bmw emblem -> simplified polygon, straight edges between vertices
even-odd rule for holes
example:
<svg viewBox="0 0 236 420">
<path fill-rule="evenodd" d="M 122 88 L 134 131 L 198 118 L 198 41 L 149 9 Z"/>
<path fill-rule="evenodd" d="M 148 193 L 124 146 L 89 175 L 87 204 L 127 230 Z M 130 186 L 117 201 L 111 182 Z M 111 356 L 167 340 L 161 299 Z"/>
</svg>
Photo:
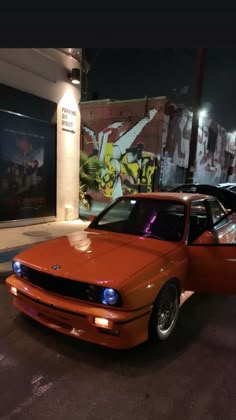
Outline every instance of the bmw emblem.
<svg viewBox="0 0 236 420">
<path fill-rule="evenodd" d="M 58 270 L 62 267 L 59 265 L 53 265 L 52 268 L 54 270 Z"/>
</svg>

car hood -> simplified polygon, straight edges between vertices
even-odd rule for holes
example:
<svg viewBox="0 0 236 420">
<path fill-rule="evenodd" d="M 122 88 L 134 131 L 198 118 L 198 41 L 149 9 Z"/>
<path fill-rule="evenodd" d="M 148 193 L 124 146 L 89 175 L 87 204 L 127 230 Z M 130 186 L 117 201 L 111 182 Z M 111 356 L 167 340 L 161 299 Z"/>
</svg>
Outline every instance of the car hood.
<svg viewBox="0 0 236 420">
<path fill-rule="evenodd" d="M 164 257 L 178 245 L 172 242 L 161 241 L 156 239 L 146 238 L 125 234 L 121 234 L 87 229 L 86 231 L 75 232 L 66 236 L 54 239 L 35 245 L 20 253 L 14 258 L 20 261 L 24 264 L 32 268 L 46 272 L 53 275 L 111 287 L 118 287 L 122 282 L 159 258 Z M 58 266 L 55 271 L 55 266 Z"/>
</svg>

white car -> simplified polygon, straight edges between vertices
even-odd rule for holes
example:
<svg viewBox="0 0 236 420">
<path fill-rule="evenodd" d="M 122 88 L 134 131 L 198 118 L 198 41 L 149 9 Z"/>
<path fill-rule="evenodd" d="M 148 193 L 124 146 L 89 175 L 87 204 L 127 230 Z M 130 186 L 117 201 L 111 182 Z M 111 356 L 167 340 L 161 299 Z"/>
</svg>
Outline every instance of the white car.
<svg viewBox="0 0 236 420">
<path fill-rule="evenodd" d="M 229 183 L 222 183 L 218 184 L 218 187 L 225 188 L 228 190 L 232 191 L 232 192 L 236 193 L 236 183 L 231 183 L 227 182 Z"/>
</svg>

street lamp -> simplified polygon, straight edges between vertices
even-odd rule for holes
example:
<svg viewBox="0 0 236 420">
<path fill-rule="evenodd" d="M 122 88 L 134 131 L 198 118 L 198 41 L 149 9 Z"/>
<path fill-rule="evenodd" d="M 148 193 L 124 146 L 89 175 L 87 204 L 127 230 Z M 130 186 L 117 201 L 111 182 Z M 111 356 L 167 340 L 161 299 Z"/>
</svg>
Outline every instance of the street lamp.
<svg viewBox="0 0 236 420">
<path fill-rule="evenodd" d="M 203 110 L 199 111 L 199 118 L 205 118 L 207 115 L 207 111 L 205 109 L 201 109 Z"/>
</svg>

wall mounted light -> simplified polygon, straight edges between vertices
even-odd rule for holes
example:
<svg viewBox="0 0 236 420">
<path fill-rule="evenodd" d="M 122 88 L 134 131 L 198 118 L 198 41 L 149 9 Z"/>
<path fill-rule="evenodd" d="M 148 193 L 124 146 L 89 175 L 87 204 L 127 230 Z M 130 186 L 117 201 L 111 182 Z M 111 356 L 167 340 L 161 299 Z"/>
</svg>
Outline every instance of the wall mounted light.
<svg viewBox="0 0 236 420">
<path fill-rule="evenodd" d="M 76 85 L 80 84 L 80 70 L 76 68 L 73 68 L 71 72 L 72 73 L 68 73 L 68 77 L 71 81 L 74 84 L 78 84 Z"/>
</svg>

